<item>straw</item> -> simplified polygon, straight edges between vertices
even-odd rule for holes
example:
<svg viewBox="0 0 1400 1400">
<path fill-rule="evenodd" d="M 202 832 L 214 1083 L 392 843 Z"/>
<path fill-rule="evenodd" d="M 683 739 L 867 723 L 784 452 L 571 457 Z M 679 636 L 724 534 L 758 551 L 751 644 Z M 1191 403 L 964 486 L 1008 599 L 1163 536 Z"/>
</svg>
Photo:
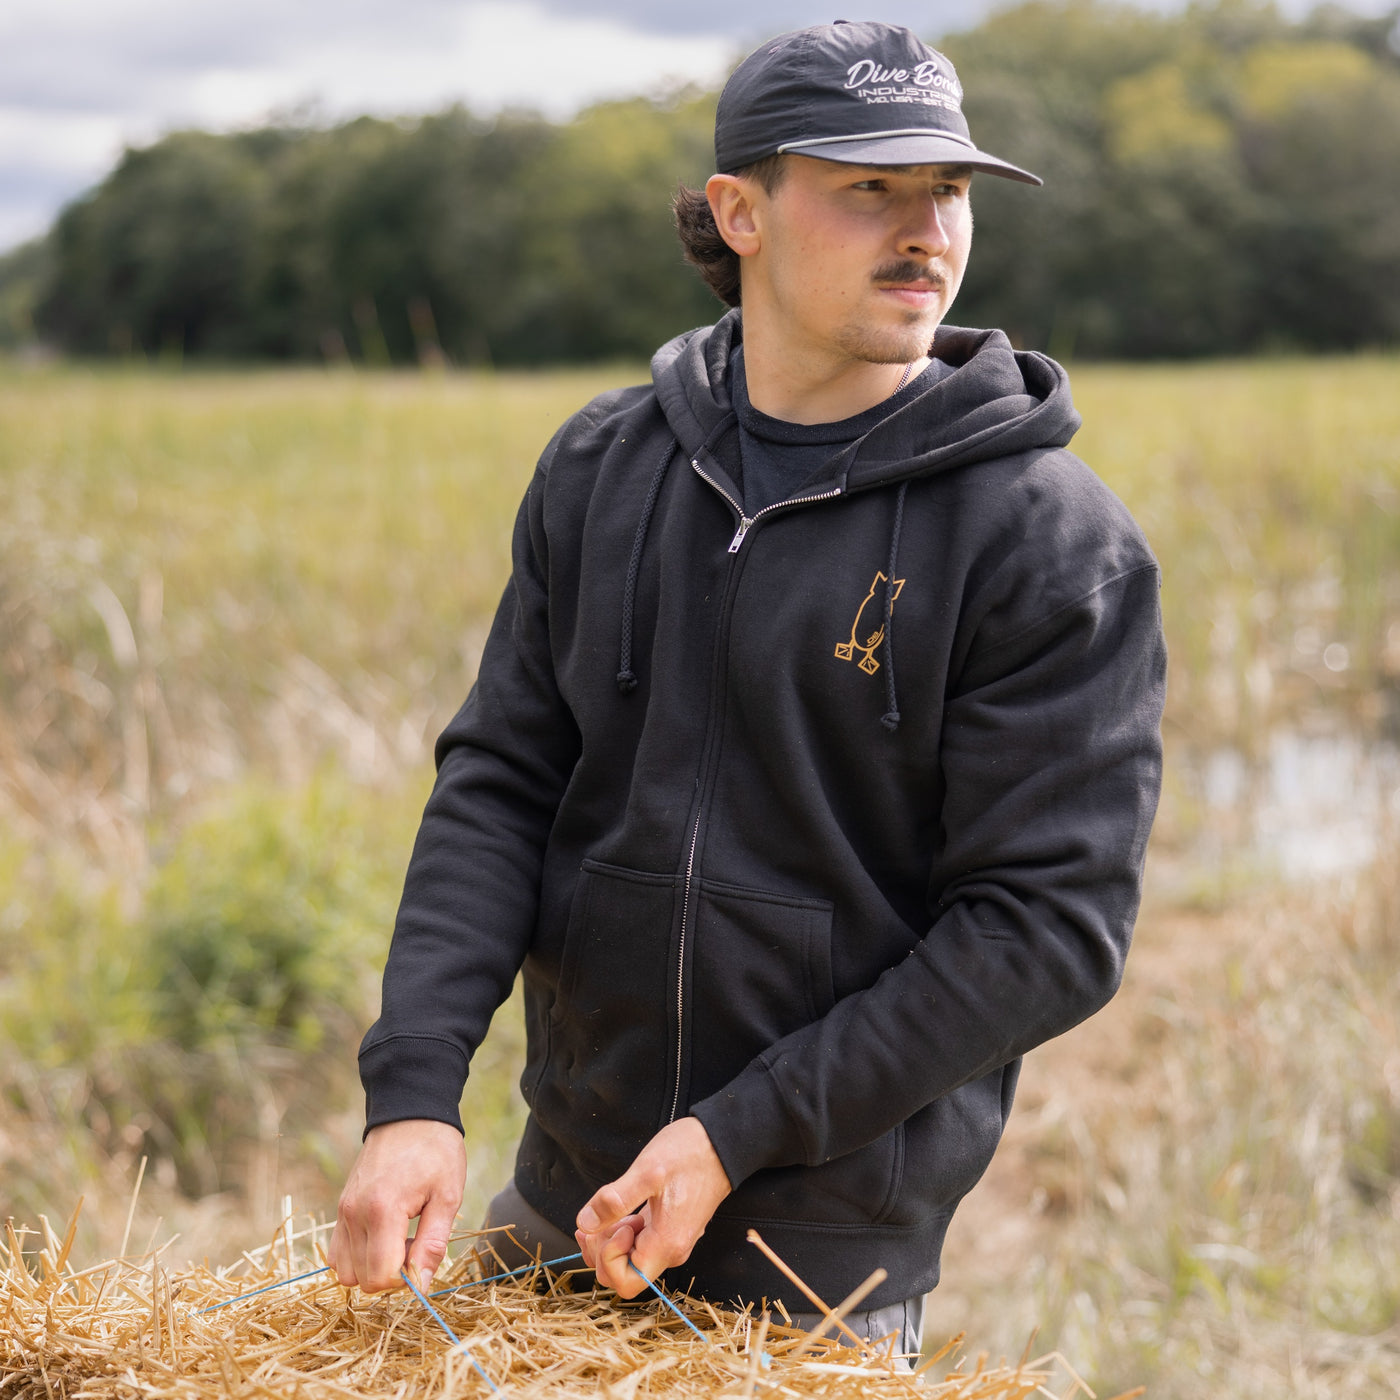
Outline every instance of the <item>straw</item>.
<svg viewBox="0 0 1400 1400">
<path fill-rule="evenodd" d="M 628 1303 L 580 1270 L 551 1275 L 547 1291 L 536 1287 L 538 1269 L 574 1262 L 569 1257 L 530 1265 L 525 1277 L 464 1279 L 434 1303 L 415 1285 L 375 1295 L 316 1283 L 315 1230 L 286 1257 L 289 1231 L 279 1224 L 274 1246 L 248 1251 L 226 1269 L 183 1265 L 170 1257 L 168 1242 L 146 1255 L 75 1268 L 62 1231 L 34 1232 L 0 1220 L 0 1400 L 253 1400 L 292 1395 L 301 1400 L 461 1400 L 496 1389 L 516 1400 L 585 1396 L 662 1400 L 724 1395 L 751 1400 L 910 1400 L 1082 1400 L 1088 1390 L 1060 1357 L 993 1366 L 977 1359 L 954 1368 L 959 1342 L 937 1376 L 894 1373 L 869 1344 L 857 1348 L 783 1324 L 777 1299 L 770 1312 L 733 1311 L 671 1291 L 644 1276 L 651 1293 Z M 469 1254 L 458 1265 L 481 1274 L 478 1258 Z"/>
<path fill-rule="evenodd" d="M 121 1244 L 118 1254 L 118 1258 L 125 1257 L 139 1194 L 143 1180 L 148 1158 L 143 1154 L 140 1164 L 127 1215 Z"/>
<path fill-rule="evenodd" d="M 220 1310 L 254 1297 L 329 1271 L 329 1266 L 325 1266 L 296 1275 L 291 1278 L 279 1280 L 197 1311 L 195 1315 L 200 1316 Z"/>
<path fill-rule="evenodd" d="M 469 1280 L 440 1289 L 427 1296 L 433 1298 L 446 1296 L 468 1287 L 473 1287 L 515 1278 L 542 1268 L 549 1268 L 555 1265 L 583 1259 L 581 1252 L 549 1260 L 531 1263 L 503 1273 L 499 1273 L 483 1279 Z"/>
<path fill-rule="evenodd" d="M 814 1292 L 796 1274 L 762 1239 L 756 1230 L 751 1228 L 746 1232 L 746 1239 L 757 1247 L 803 1294 L 824 1316 L 821 1326 L 825 1327 L 834 1322 L 855 1344 L 857 1348 L 863 1348 L 866 1343 Z"/>
<path fill-rule="evenodd" d="M 400 1275 L 418 1300 L 438 1323 L 457 1349 L 461 1350 L 470 1363 L 494 1394 L 498 1389 L 486 1373 L 471 1355 L 465 1344 L 456 1334 L 429 1300 L 421 1291 L 406 1269 L 400 1271 Z"/>
<path fill-rule="evenodd" d="M 656 1296 L 667 1307 L 704 1343 L 708 1345 L 710 1341 L 699 1329 L 649 1277 L 629 1259 L 629 1267 L 643 1279 L 647 1286 Z"/>
</svg>

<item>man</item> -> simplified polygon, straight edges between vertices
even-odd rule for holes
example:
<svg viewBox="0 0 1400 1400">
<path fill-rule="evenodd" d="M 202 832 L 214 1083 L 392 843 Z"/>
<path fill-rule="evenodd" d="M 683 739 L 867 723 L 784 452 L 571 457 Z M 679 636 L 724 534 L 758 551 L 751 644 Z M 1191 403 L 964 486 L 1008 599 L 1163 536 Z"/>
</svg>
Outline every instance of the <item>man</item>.
<svg viewBox="0 0 1400 1400">
<path fill-rule="evenodd" d="M 397 1283 L 410 1219 L 420 1217 L 406 1260 L 429 1275 L 441 1261 L 465 1180 L 456 1108 L 472 1052 L 523 969 L 529 1051 L 521 1088 L 531 1109 L 514 1175 L 491 1212 L 546 1255 L 578 1243 L 602 1283 L 633 1297 L 655 1276 L 720 1302 L 779 1302 L 799 1317 L 811 1306 L 744 1238 L 750 1226 L 832 1303 L 883 1265 L 889 1279 L 867 1299 L 867 1334 L 898 1328 L 911 1349 L 952 1210 L 986 1168 L 1009 1111 L 1021 1054 L 1096 1010 L 1116 990 L 1131 931 L 1159 780 L 1164 667 L 1155 561 L 1122 506 L 1064 446 L 1079 425 L 1061 368 L 991 332 L 940 328 L 969 256 L 973 172 L 1040 182 L 971 142 L 952 65 L 902 28 L 855 22 L 785 34 L 750 56 L 728 82 L 716 116 L 717 175 L 677 205 L 686 252 L 735 311 L 659 351 L 650 385 L 602 395 L 567 422 L 546 449 L 516 523 L 513 570 L 471 696 L 438 742 L 439 776 L 415 847 L 385 977 L 383 1012 L 361 1049 L 369 1131 L 343 1197 L 331 1256 L 342 1281 L 377 1290 Z"/>
</svg>

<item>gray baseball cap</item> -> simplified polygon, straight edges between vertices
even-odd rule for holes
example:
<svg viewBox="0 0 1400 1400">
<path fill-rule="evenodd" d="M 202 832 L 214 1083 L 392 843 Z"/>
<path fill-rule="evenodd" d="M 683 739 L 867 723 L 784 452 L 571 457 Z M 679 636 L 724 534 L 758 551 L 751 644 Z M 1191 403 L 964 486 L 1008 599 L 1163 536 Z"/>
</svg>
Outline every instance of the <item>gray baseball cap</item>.
<svg viewBox="0 0 1400 1400">
<path fill-rule="evenodd" d="M 716 170 L 729 174 L 772 154 L 790 153 L 855 164 L 958 164 L 1028 184 L 1041 185 L 1040 177 L 976 148 L 961 109 L 962 89 L 951 62 L 907 29 L 880 22 L 837 22 L 782 34 L 754 51 L 731 75 L 719 99 L 715 130 Z"/>
</svg>

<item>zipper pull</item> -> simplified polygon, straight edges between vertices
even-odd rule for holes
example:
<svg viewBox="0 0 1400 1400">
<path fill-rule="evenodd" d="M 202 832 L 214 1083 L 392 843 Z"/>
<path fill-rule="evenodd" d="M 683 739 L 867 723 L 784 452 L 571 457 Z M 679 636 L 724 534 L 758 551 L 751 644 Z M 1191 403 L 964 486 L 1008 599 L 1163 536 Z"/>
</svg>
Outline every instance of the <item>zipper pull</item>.
<svg viewBox="0 0 1400 1400">
<path fill-rule="evenodd" d="M 728 548 L 728 553 L 733 554 L 738 552 L 750 527 L 754 523 L 753 519 L 742 515 L 737 531 Z"/>
</svg>

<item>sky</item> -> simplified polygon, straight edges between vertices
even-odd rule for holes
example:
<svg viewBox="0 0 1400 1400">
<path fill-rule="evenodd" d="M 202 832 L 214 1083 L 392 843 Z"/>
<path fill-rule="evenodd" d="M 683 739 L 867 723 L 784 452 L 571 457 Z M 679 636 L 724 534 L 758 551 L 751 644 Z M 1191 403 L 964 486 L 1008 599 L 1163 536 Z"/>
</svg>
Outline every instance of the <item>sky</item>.
<svg viewBox="0 0 1400 1400">
<path fill-rule="evenodd" d="M 368 0 L 102 0 L 0 0 L 0 251 L 45 231 L 62 205 L 99 181 L 128 145 L 145 145 L 170 130 L 193 126 L 221 130 L 257 125 L 273 114 L 308 113 L 324 121 L 366 112 L 388 115 L 423 113 L 459 102 L 484 115 L 518 104 L 564 118 L 596 99 L 661 91 L 679 81 L 717 85 L 741 55 L 770 34 L 837 17 L 826 5 L 787 0 Z M 885 18 L 927 32 L 975 20 L 991 0 L 890 1 L 873 6 L 838 0 L 843 18 Z"/>
<path fill-rule="evenodd" d="M 183 126 L 228 131 L 294 113 L 328 121 L 364 113 L 399 115 L 437 111 L 456 101 L 485 116 L 507 106 L 528 106 L 560 119 L 601 98 L 659 92 L 682 81 L 716 86 L 742 54 L 773 33 L 837 18 L 878 18 L 908 25 L 928 38 L 975 24 L 995 0 L 885 0 L 881 3 L 795 0 L 239 0 L 0 0 L 0 252 L 43 232 L 63 205 L 99 181 L 129 145 L 141 146 Z"/>
</svg>

